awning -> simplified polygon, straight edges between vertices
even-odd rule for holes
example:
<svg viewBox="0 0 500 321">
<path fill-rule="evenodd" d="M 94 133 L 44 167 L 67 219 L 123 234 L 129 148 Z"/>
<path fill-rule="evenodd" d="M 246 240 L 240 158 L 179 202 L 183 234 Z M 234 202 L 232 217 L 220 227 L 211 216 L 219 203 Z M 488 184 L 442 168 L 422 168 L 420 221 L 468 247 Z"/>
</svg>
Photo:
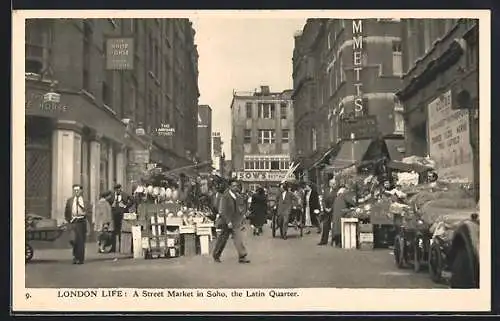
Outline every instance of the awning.
<svg viewBox="0 0 500 321">
<path fill-rule="evenodd" d="M 365 139 L 361 140 L 350 140 L 342 142 L 341 144 L 340 150 L 336 157 L 327 168 L 330 169 L 342 169 L 347 168 L 355 164 L 360 161 L 362 161 L 367 151 L 373 140 L 371 139 Z"/>
<path fill-rule="evenodd" d="M 401 161 L 398 161 L 390 160 L 386 167 L 396 170 L 404 172 L 409 172 L 414 171 L 418 173 L 422 173 L 433 169 L 430 167 L 416 163 L 412 164 L 405 163 Z"/>
<path fill-rule="evenodd" d="M 336 144 L 336 145 L 327 150 L 326 152 L 322 153 L 319 159 L 315 161 L 311 167 L 312 168 L 316 167 L 322 163 L 329 157 L 334 154 L 335 154 L 340 151 L 341 146 L 340 144 Z"/>
<path fill-rule="evenodd" d="M 404 150 L 405 144 L 404 140 L 402 139 L 385 139 L 385 144 L 386 144 L 390 160 L 397 161 L 401 161 L 404 155 L 405 154 L 399 150 Z"/>
</svg>

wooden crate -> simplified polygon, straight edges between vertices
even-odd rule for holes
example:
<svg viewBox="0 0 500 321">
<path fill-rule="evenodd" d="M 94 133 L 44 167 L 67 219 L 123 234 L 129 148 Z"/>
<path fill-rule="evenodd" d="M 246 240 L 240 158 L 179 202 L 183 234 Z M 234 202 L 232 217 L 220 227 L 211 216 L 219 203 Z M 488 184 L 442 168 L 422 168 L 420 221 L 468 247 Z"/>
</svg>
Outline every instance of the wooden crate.
<svg viewBox="0 0 500 321">
<path fill-rule="evenodd" d="M 341 218 L 341 240 L 342 248 L 349 249 L 357 249 L 357 232 L 358 218 Z"/>
<path fill-rule="evenodd" d="M 186 256 L 194 256 L 197 254 L 196 237 L 195 233 L 182 233 L 181 236 L 181 255 Z"/>
<path fill-rule="evenodd" d="M 133 253 L 132 242 L 132 233 L 128 232 L 122 232 L 121 235 L 120 241 L 120 245 L 119 250 L 120 248 L 120 253 L 125 254 L 131 254 Z"/>
</svg>

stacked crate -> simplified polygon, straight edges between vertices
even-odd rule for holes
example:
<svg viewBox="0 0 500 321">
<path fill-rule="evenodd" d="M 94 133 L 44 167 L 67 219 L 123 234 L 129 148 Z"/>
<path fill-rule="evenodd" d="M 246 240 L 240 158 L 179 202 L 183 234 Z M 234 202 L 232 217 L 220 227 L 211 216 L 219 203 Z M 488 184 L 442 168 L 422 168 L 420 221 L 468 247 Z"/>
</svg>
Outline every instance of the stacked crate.
<svg viewBox="0 0 500 321">
<path fill-rule="evenodd" d="M 371 224 L 361 224 L 361 222 L 358 226 L 358 234 L 359 232 L 358 240 L 359 248 L 363 250 L 373 250 L 374 248 L 374 240 L 373 225 Z"/>
</svg>

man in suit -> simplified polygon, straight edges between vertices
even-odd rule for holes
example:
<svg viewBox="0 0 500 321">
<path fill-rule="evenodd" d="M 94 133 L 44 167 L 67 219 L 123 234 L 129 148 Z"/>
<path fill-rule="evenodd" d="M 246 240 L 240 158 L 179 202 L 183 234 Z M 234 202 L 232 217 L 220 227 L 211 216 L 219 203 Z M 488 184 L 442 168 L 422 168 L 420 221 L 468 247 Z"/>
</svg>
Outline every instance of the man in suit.
<svg viewBox="0 0 500 321">
<path fill-rule="evenodd" d="M 329 188 L 325 192 L 323 198 L 323 204 L 324 214 L 322 220 L 322 229 L 320 242 L 318 244 L 319 246 L 328 244 L 328 237 L 331 229 L 333 213 L 333 208 L 335 200 L 339 187 L 334 177 L 329 182 Z"/>
<path fill-rule="evenodd" d="M 114 193 L 111 199 L 112 214 L 113 220 L 113 242 L 111 252 L 116 252 L 116 244 L 121 241 L 121 231 L 124 213 L 128 210 L 130 199 L 128 195 L 122 191 L 122 187 L 121 184 L 116 184 L 114 187 Z"/>
<path fill-rule="evenodd" d="M 73 187 L 73 196 L 67 200 L 65 208 L 65 219 L 70 224 L 70 228 L 73 233 L 73 238 L 70 242 L 73 249 L 73 264 L 83 264 L 85 257 L 85 243 L 87 235 L 87 231 L 88 217 L 90 213 L 90 205 L 83 197 L 83 187 L 76 183 Z"/>
<path fill-rule="evenodd" d="M 247 258 L 247 252 L 242 240 L 241 224 L 243 219 L 243 214 L 238 205 L 238 197 L 240 188 L 240 184 L 235 180 L 231 180 L 229 183 L 229 189 L 223 193 L 220 200 L 219 209 L 219 215 L 216 224 L 221 230 L 221 235 L 217 238 L 213 253 L 214 262 L 221 262 L 220 258 L 230 235 L 232 235 L 234 244 L 238 253 L 239 263 L 251 263 Z"/>
<path fill-rule="evenodd" d="M 291 192 L 288 184 L 285 182 L 281 184 L 280 194 L 278 198 L 277 212 L 278 222 L 280 230 L 280 235 L 282 239 L 287 240 L 287 234 L 291 211 L 294 204 L 295 195 Z"/>
</svg>

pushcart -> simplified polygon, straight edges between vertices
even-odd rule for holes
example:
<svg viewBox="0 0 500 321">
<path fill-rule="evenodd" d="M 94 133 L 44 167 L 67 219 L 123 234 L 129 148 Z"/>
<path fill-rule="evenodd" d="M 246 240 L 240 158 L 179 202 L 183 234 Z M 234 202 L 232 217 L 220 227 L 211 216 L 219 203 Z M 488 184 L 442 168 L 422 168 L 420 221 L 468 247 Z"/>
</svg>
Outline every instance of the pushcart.
<svg viewBox="0 0 500 321">
<path fill-rule="evenodd" d="M 25 262 L 30 262 L 34 255 L 34 251 L 33 247 L 28 243 L 31 241 L 46 241 L 50 242 L 54 241 L 59 238 L 66 229 L 66 225 L 58 227 L 26 227 L 25 232 Z"/>
<path fill-rule="evenodd" d="M 413 266 L 414 272 L 420 272 L 423 267 L 427 265 L 429 258 L 430 246 L 430 242 L 432 235 L 429 231 L 429 225 L 416 216 L 408 220 L 403 220 L 402 224 L 397 227 L 397 232 L 394 243 L 394 252 L 395 262 L 398 268 L 405 268 L 409 265 Z"/>
</svg>

